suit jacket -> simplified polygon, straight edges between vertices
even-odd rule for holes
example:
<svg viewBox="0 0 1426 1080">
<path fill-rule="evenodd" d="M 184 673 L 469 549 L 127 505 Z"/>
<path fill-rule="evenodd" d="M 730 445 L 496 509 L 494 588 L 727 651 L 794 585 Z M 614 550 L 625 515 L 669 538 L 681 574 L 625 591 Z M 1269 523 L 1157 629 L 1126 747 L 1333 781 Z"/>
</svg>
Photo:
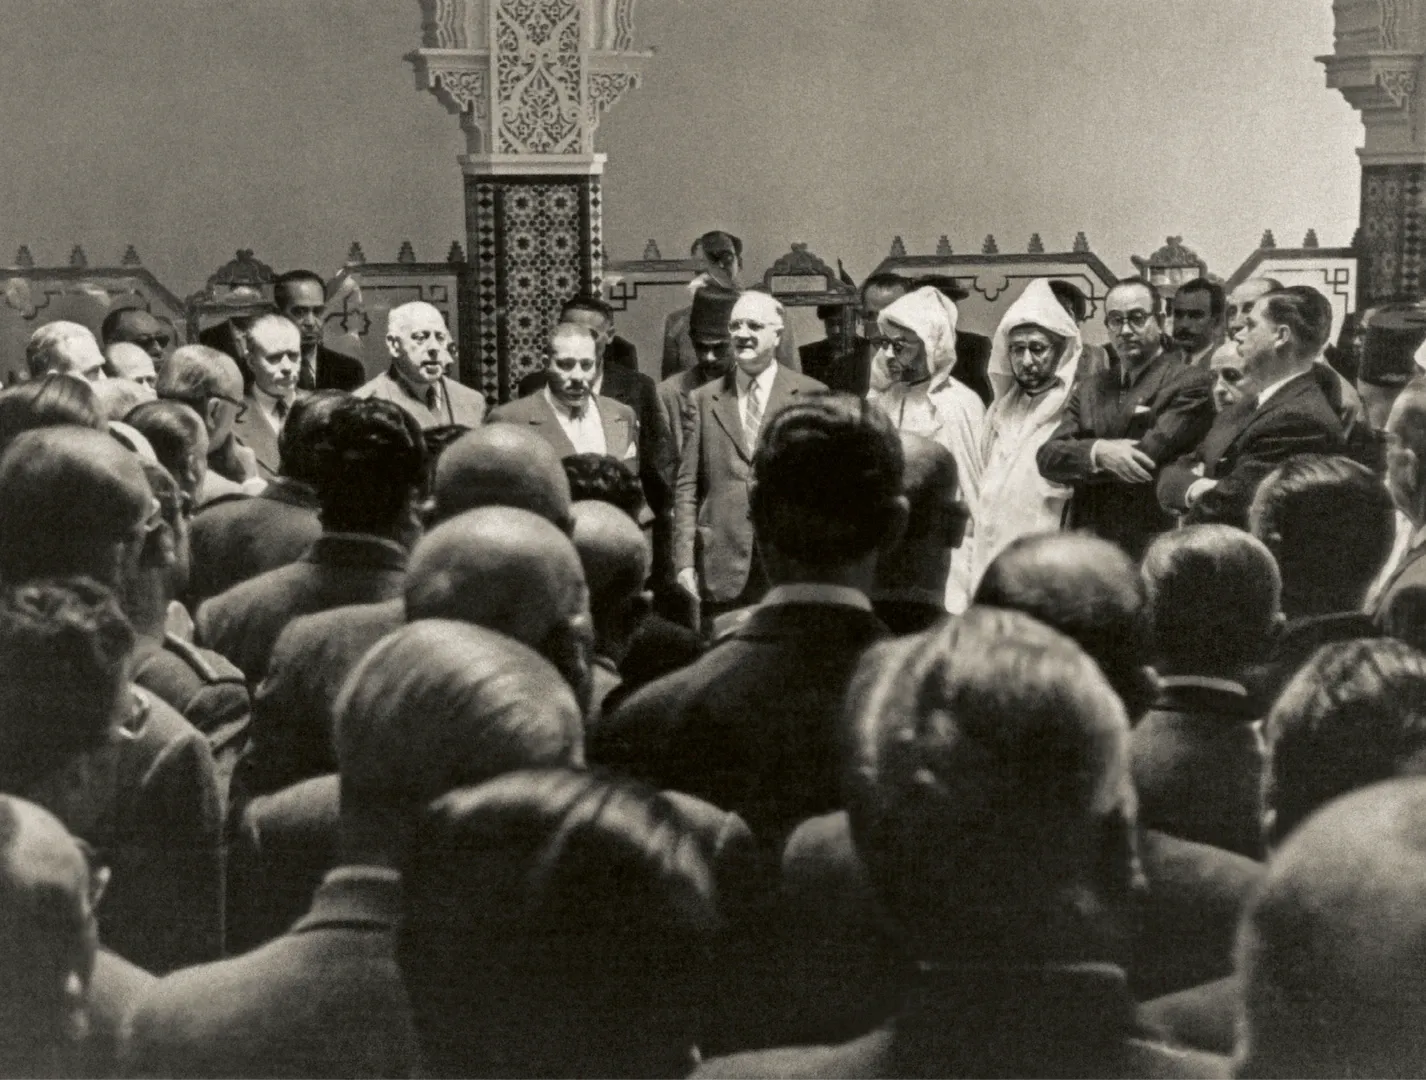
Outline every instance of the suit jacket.
<svg viewBox="0 0 1426 1080">
<path fill-rule="evenodd" d="M 893 1019 L 870 1033 L 837 1046 L 810 1046 L 754 1051 L 706 1062 L 692 1073 L 694 1078 L 735 1077 L 975 1077 L 998 1076 L 1049 1077 L 1228 1077 L 1228 1061 L 1214 1056 L 1170 1047 L 1139 1022 L 1123 971 L 1109 964 L 1080 964 L 1027 968 L 944 970 L 924 976 Z"/>
<path fill-rule="evenodd" d="M 240 783 L 244 797 L 277 791 L 301 780 L 336 770 L 333 706 L 346 677 L 373 644 L 405 623 L 404 601 L 398 597 L 378 602 L 337 607 L 293 619 L 279 634 L 268 662 L 266 674 L 254 693 L 251 744 L 240 769 Z"/>
<path fill-rule="evenodd" d="M 1289 380 L 1260 409 L 1255 395 L 1220 412 L 1198 448 L 1161 471 L 1156 492 L 1164 509 L 1183 514 L 1187 523 L 1224 523 L 1246 528 L 1247 511 L 1258 484 L 1277 465 L 1299 453 L 1335 454 L 1345 449 L 1345 440 L 1340 423 L 1310 372 Z M 1218 480 L 1218 485 L 1204 494 L 1190 511 L 1185 505 L 1185 494 L 1199 476 L 1198 467 L 1203 478 Z"/>
<path fill-rule="evenodd" d="M 554 408 L 541 392 L 498 406 L 488 414 L 487 422 L 507 422 L 525 425 L 550 444 L 560 458 L 575 454 L 576 450 L 558 421 Z M 601 394 L 595 399 L 606 442 L 606 454 L 617 459 L 634 473 L 639 475 L 639 421 L 630 407 Z"/>
<path fill-rule="evenodd" d="M 799 347 L 798 353 L 802 373 L 827 384 L 829 388 L 836 389 L 828 379 L 834 365 L 842 353 L 840 338 L 829 338 Z M 858 344 L 866 339 L 855 338 Z"/>
<path fill-rule="evenodd" d="M 414 396 L 391 369 L 365 383 L 353 392 L 359 397 L 373 397 L 393 402 L 415 417 L 423 430 L 451 424 L 458 424 L 473 428 L 479 426 L 486 412 L 486 402 L 483 394 L 450 378 L 442 378 L 443 403 L 435 413 L 428 407 L 425 401 Z"/>
<path fill-rule="evenodd" d="M 1322 645 L 1362 638 L 1382 637 L 1382 631 L 1369 616 L 1359 612 L 1343 612 L 1333 614 L 1300 618 L 1289 621 L 1275 642 L 1269 659 L 1248 674 L 1248 687 L 1254 698 L 1258 715 L 1265 716 L 1288 683 Z"/>
<path fill-rule="evenodd" d="M 658 787 L 686 792 L 740 815 L 767 850 L 778 849 L 799 820 L 841 808 L 839 734 L 843 694 L 864 649 L 887 633 L 872 613 L 848 606 L 823 604 L 780 604 L 758 608 L 737 631 L 694 663 L 647 686 L 627 700 L 591 737 L 587 749 L 589 761 L 623 770 Z"/>
<path fill-rule="evenodd" d="M 259 574 L 299 559 L 322 534 L 316 497 L 310 488 L 289 478 L 276 477 L 258 497 L 227 500 L 202 509 L 191 522 L 191 567 L 188 602 L 195 609 L 201 602 Z"/>
<path fill-rule="evenodd" d="M 749 502 L 753 448 L 746 445 L 736 392 L 735 371 L 689 394 L 675 501 L 673 562 L 675 569 L 696 568 L 703 597 L 717 603 L 738 599 L 749 579 L 754 541 Z M 778 411 L 793 401 L 800 393 L 826 389 L 820 382 L 778 367 L 761 422 L 765 429 Z"/>
<path fill-rule="evenodd" d="M 632 636 L 627 652 L 619 666 L 620 685 L 611 692 L 605 703 L 607 712 L 613 712 L 620 703 L 637 690 L 663 676 L 684 667 L 698 659 L 705 650 L 704 640 L 697 632 L 652 612 L 643 619 Z"/>
<path fill-rule="evenodd" d="M 163 1077 L 387 1077 L 408 1075 L 416 1060 L 416 1042 L 395 953 L 395 931 L 400 912 L 399 883 L 375 876 L 369 867 L 351 867 L 321 885 L 307 914 L 284 936 L 246 955 L 176 973 L 150 988 L 136 1010 L 125 1056 L 128 1075 Z"/>
<path fill-rule="evenodd" d="M 299 380 L 299 388 L 303 390 L 321 390 L 332 389 L 350 392 L 354 391 L 366 381 L 366 371 L 361 361 L 345 354 L 329 348 L 324 344 L 319 344 L 316 356 L 314 385 L 302 385 Z"/>
<path fill-rule="evenodd" d="M 873 595 L 872 600 L 876 616 L 896 635 L 908 635 L 921 633 L 942 621 L 948 614 L 944 602 L 938 603 L 930 600 L 889 594 L 885 595 Z"/>
<path fill-rule="evenodd" d="M 196 615 L 196 641 L 226 656 L 244 672 L 250 688 L 255 688 L 266 673 L 270 653 L 282 629 L 297 616 L 340 606 L 390 599 L 399 594 L 405 578 L 406 552 L 393 542 L 362 534 L 325 533 L 300 560 L 240 584 L 203 603 Z"/>
<path fill-rule="evenodd" d="M 1385 613 L 1389 611 L 1392 602 L 1405 588 L 1426 586 L 1426 542 L 1413 548 L 1409 547 L 1403 555 L 1397 567 L 1384 583 L 1369 613 L 1380 623 Z"/>
<path fill-rule="evenodd" d="M 696 367 L 697 360 L 689 330 L 691 307 L 685 307 L 670 314 L 665 320 L 661 369 L 661 379 L 668 379 L 673 375 Z M 793 336 L 792 327 L 787 324 L 776 349 L 776 356 L 780 365 L 794 372 L 801 372 L 798 349 Z"/>
<path fill-rule="evenodd" d="M 255 390 L 250 388 L 245 395 L 246 411 L 234 424 L 234 431 L 244 445 L 252 450 L 256 459 L 260 476 L 270 479 L 279 475 L 280 457 L 278 448 L 279 432 L 273 428 L 259 406 Z"/>
<path fill-rule="evenodd" d="M 988 407 L 993 401 L 993 392 L 988 376 L 988 366 L 991 344 L 989 337 L 967 331 L 958 331 L 956 337 L 956 361 L 951 370 L 950 374 L 975 392 Z M 831 361 L 827 369 L 827 378 L 823 380 L 832 389 L 864 398 L 869 390 L 873 356 L 875 351 L 868 339 L 857 336 L 852 350 L 841 354 Z"/>
<path fill-rule="evenodd" d="M 1135 727 L 1130 738 L 1133 775 L 1139 798 L 1138 820 L 1141 826 L 1260 859 L 1263 853 L 1261 785 L 1265 758 L 1254 724 L 1259 714 L 1246 690 L 1237 685 L 1220 687 L 1170 678 L 1165 680 L 1153 705 Z"/>
<path fill-rule="evenodd" d="M 1087 529 L 1120 545 L 1137 560 L 1154 536 L 1174 526 L 1173 516 L 1159 505 L 1152 483 L 1130 484 L 1107 471 L 1096 470 L 1091 463 L 1091 448 L 1097 439 L 1130 439 L 1161 468 L 1197 447 L 1213 423 L 1212 376 L 1184 364 L 1181 352 L 1165 351 L 1133 374 L 1125 386 L 1125 373 L 1117 366 L 1077 381 L 1069 397 L 1058 429 L 1037 453 L 1037 463 L 1044 478 L 1075 487 L 1069 510 L 1069 527 Z"/>
<path fill-rule="evenodd" d="M 694 368 L 668 377 L 657 385 L 659 408 L 669 428 L 673 451 L 675 484 L 678 464 L 681 458 L 684 431 L 689 397 L 693 391 L 706 384 L 700 369 Z"/>
<path fill-rule="evenodd" d="M 636 346 L 616 333 L 607 344 L 604 353 L 604 363 L 632 372 L 639 372 L 639 366 Z"/>
<path fill-rule="evenodd" d="M 1203 1052 L 1230 1056 L 1234 1052 L 1237 1039 L 1237 1021 L 1240 1010 L 1241 981 L 1235 974 L 1148 1001 L 1140 1008 L 1146 1021 L 1177 1044 Z"/>
</svg>

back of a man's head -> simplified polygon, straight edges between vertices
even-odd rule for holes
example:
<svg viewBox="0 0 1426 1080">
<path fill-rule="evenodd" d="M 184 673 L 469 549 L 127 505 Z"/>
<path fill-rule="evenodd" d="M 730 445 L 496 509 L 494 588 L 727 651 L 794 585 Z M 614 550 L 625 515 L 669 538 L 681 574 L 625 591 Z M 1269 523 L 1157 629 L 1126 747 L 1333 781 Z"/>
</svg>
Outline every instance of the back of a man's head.
<svg viewBox="0 0 1426 1080">
<path fill-rule="evenodd" d="M 244 394 L 244 380 L 236 361 L 219 350 L 207 346 L 194 344 L 179 347 L 164 361 L 157 374 L 156 393 L 161 398 L 181 401 L 201 410 L 208 397 L 220 395 L 240 401 Z"/>
<path fill-rule="evenodd" d="M 1339 799 L 1302 826 L 1270 862 L 1267 875 L 1248 905 L 1239 932 L 1238 958 L 1243 1004 L 1235 1075 L 1253 1078 L 1306 1077 L 1417 1077 L 1426 1074 L 1426 783 L 1412 778 L 1380 784 Z"/>
<path fill-rule="evenodd" d="M 137 383 L 129 379 L 112 377 L 93 384 L 96 404 L 102 417 L 107 421 L 123 421 L 125 417 L 133 408 L 146 401 L 152 400 L 154 396 Z"/>
<path fill-rule="evenodd" d="M 93 898 L 103 889 L 104 881 L 93 878 L 85 855 L 78 842 L 51 813 L 27 801 L 0 794 L 0 1072 L 7 1076 L 67 1076 L 85 1073 L 80 1058 L 96 944 Z"/>
<path fill-rule="evenodd" d="M 573 543 L 583 567 L 597 642 L 603 655 L 618 661 L 648 607 L 644 586 L 650 570 L 651 558 L 648 544 L 641 530 L 632 518 L 611 504 L 598 501 L 575 502 L 572 510 L 574 521 Z"/>
<path fill-rule="evenodd" d="M 1321 806 L 1345 793 L 1391 777 L 1426 774 L 1426 656 L 1400 642 L 1382 637 L 1334 643 L 1322 647 L 1286 685 L 1263 724 L 1268 757 L 1264 785 L 1268 845 L 1277 845 Z"/>
<path fill-rule="evenodd" d="M 95 367 L 102 368 L 103 358 L 93 332 L 81 324 L 60 320 L 39 327 L 31 336 L 26 347 L 26 364 L 31 378 L 37 378 L 49 372 L 85 377 Z"/>
<path fill-rule="evenodd" d="M 1367 590 L 1390 555 L 1395 537 L 1395 515 L 1391 496 L 1383 482 L 1364 466 L 1345 457 L 1305 454 L 1292 457 L 1269 473 L 1258 486 L 1249 511 L 1249 527 L 1274 555 L 1282 575 L 1283 605 L 1290 618 L 1360 610 Z"/>
<path fill-rule="evenodd" d="M 348 397 L 334 406 L 314 449 L 315 481 L 323 530 L 392 536 L 406 532 L 425 477 L 425 449 L 418 422 L 401 407 L 381 399 Z"/>
<path fill-rule="evenodd" d="M 127 691 L 133 634 L 111 593 L 86 578 L 37 580 L 0 589 L 0 665 L 11 675 L 0 681 L 0 790 L 18 794 L 79 755 L 105 745 L 119 717 L 119 705 Z"/>
<path fill-rule="evenodd" d="M 958 500 L 958 472 L 955 458 L 946 447 L 928 438 L 904 432 L 900 436 L 904 456 L 903 493 L 908 503 L 907 523 L 901 539 L 892 550 L 884 552 L 878 561 L 876 580 L 879 588 L 919 587 L 935 591 L 944 589 L 952 550 L 963 541 L 967 514 Z"/>
<path fill-rule="evenodd" d="M 93 388 L 90 383 L 69 376 L 49 374 L 0 391 L 0 451 L 22 432 L 38 428 L 68 425 L 103 430 L 105 426 Z"/>
<path fill-rule="evenodd" d="M 764 425 L 754 462 L 751 513 L 758 542 L 781 558 L 811 573 L 830 572 L 861 562 L 898 539 L 906 517 L 906 500 L 901 494 L 905 464 L 899 435 L 881 410 L 847 394 L 803 394 Z"/>
<path fill-rule="evenodd" d="M 1123 550 L 1107 541 L 1081 533 L 1052 533 L 1023 537 L 1009 544 L 988 566 L 973 597 L 974 603 L 1022 611 L 1069 636 L 1097 662 L 1133 718 L 1147 706 L 1150 690 L 1144 669 L 1149 653 L 1145 622 L 1146 594 L 1136 566 Z"/>
<path fill-rule="evenodd" d="M 571 501 L 569 483 L 557 453 L 545 439 L 518 426 L 498 423 L 485 425 L 461 437 L 446 449 L 436 466 L 433 513 L 436 522 L 481 506 L 509 506 L 537 514 L 567 533 L 571 528 L 569 509 Z"/>
<path fill-rule="evenodd" d="M 323 445 L 331 418 L 335 410 L 350 398 L 345 392 L 333 390 L 319 390 L 298 397 L 291 407 L 278 438 L 279 470 L 281 475 L 314 487 L 321 467 L 319 448 Z"/>
<path fill-rule="evenodd" d="M 134 532 L 144 522 L 152 498 L 138 458 L 105 433 L 76 427 L 56 427 L 24 432 L 0 456 L 0 579 L 13 583 L 46 576 L 87 575 L 110 587 L 118 587 L 123 570 L 116 557 L 116 545 L 135 539 Z"/>
<path fill-rule="evenodd" d="M 636 522 L 644 505 L 644 494 L 639 478 L 613 456 L 588 453 L 566 456 L 561 462 L 569 482 L 572 502 L 598 501 L 617 507 Z"/>
<path fill-rule="evenodd" d="M 1249 665 L 1261 660 L 1270 644 L 1281 614 L 1279 572 L 1270 552 L 1259 540 L 1239 529 L 1224 525 L 1191 525 L 1163 534 L 1152 541 L 1139 567 L 1148 598 L 1147 617 L 1155 666 L 1161 675 L 1194 675 L 1238 679 Z"/>
<path fill-rule="evenodd" d="M 476 784 L 517 768 L 583 764 L 582 714 L 575 698 L 549 663 L 526 646 L 488 629 L 450 620 L 427 619 L 407 625 L 384 638 L 368 652 L 346 680 L 334 709 L 344 812 L 369 813 L 380 809 L 414 812 L 430 800 L 461 785 Z"/>
<path fill-rule="evenodd" d="M 1127 900 L 1138 879 L 1132 839 L 1134 800 L 1128 769 L 1128 722 L 1121 703 L 1092 660 L 1068 638 L 1019 612 L 974 607 L 934 631 L 879 646 L 866 655 L 847 698 L 852 750 L 845 787 L 854 840 L 879 893 L 923 960 L 1034 962 L 1035 956 L 1011 954 L 1038 947 L 1013 935 L 1049 917 L 1059 921 L 1086 896 L 1106 908 Z"/>
<path fill-rule="evenodd" d="M 160 464 L 178 481 L 189 496 L 196 498 L 204 474 L 209 443 L 206 427 L 194 408 L 177 401 L 161 400 L 146 402 L 136 407 L 124 418 L 125 422 L 140 432 L 150 443 Z"/>
</svg>

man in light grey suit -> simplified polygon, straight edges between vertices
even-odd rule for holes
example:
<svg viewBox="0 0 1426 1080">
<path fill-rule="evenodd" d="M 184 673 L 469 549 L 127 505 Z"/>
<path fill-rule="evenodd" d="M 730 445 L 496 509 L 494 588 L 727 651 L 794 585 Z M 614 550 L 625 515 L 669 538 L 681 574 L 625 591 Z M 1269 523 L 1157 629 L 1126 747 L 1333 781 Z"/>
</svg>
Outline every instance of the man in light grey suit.
<svg viewBox="0 0 1426 1080">
<path fill-rule="evenodd" d="M 453 424 L 475 427 L 481 423 L 486 409 L 485 399 L 481 393 L 445 376 L 453 362 L 450 333 L 439 310 L 426 302 L 414 301 L 394 308 L 388 316 L 387 344 L 392 357 L 391 368 L 355 390 L 357 397 L 378 397 L 395 403 L 416 418 L 423 429 Z"/>
<path fill-rule="evenodd" d="M 689 395 L 675 500 L 674 562 L 680 587 L 701 601 L 705 624 L 721 613 L 756 603 L 770 586 L 755 548 L 748 498 L 759 431 L 800 394 L 827 388 L 821 383 L 785 368 L 775 359 L 785 320 L 782 305 L 768 293 L 750 291 L 741 295 L 731 311 L 730 326 L 735 368 L 725 376 L 696 389 Z"/>
</svg>

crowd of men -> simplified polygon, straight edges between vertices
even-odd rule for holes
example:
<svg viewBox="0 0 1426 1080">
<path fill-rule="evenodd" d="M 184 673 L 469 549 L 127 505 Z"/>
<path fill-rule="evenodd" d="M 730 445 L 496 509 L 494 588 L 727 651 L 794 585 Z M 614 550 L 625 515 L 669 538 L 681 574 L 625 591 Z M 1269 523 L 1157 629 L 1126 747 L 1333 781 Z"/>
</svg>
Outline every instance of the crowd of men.
<svg viewBox="0 0 1426 1080">
<path fill-rule="evenodd" d="M 0 1074 L 32 1076 L 1401 1076 L 1426 1074 L 1426 603 L 1426 384 L 1415 359 L 1426 329 L 1413 308 L 1371 313 L 1330 345 L 1331 305 L 1311 287 L 1193 280 L 1166 301 L 1148 281 L 1121 280 L 1102 303 L 1108 348 L 1082 342 L 1088 300 L 1066 281 L 1032 280 L 988 338 L 958 330 L 957 282 L 876 275 L 861 286 L 861 327 L 796 351 L 775 297 L 740 287 L 737 238 L 710 232 L 693 246 L 709 265 L 666 327 L 662 382 L 646 376 L 598 296 L 571 297 L 549 339 L 546 365 L 500 404 L 459 382 L 442 313 L 419 301 L 390 311 L 383 372 L 324 345 L 322 279 L 300 270 L 277 279 L 271 309 L 217 324 L 188 345 L 140 308 L 37 330 L 25 356 L 30 377 L 0 395 Z"/>
</svg>

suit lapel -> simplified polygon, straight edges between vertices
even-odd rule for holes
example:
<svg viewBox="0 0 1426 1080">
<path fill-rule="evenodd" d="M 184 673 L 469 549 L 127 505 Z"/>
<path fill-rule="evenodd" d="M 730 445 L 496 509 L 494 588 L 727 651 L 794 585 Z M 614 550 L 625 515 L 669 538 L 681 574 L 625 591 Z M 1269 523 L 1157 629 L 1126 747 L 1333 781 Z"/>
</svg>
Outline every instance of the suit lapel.
<svg viewBox="0 0 1426 1080">
<path fill-rule="evenodd" d="M 735 377 L 731 372 L 722 381 L 713 396 L 712 411 L 713 415 L 725 430 L 742 458 L 746 461 L 751 462 L 751 455 L 745 443 L 745 436 L 738 410 Z"/>
<path fill-rule="evenodd" d="M 555 445 L 557 452 L 561 458 L 573 455 L 576 451 L 555 414 L 554 410 L 542 391 L 530 397 L 537 405 L 529 418 L 529 423 L 540 428 L 540 433 Z"/>
<path fill-rule="evenodd" d="M 628 455 L 629 447 L 633 441 L 627 420 L 611 405 L 611 400 L 602 397 L 595 400 L 598 406 L 606 444 L 606 454 L 623 462 Z"/>
<path fill-rule="evenodd" d="M 797 388 L 792 384 L 792 380 L 786 368 L 779 365 L 773 383 L 763 415 L 763 425 L 767 424 L 775 414 L 789 403 L 789 399 L 797 393 Z"/>
<path fill-rule="evenodd" d="M 1289 404 L 1306 393 L 1315 390 L 1315 384 L 1305 374 L 1296 377 L 1282 387 L 1270 397 L 1266 404 L 1248 411 L 1242 423 L 1223 446 L 1218 456 L 1219 460 L 1228 456 L 1231 450 L 1248 432 L 1256 422 Z"/>
</svg>

